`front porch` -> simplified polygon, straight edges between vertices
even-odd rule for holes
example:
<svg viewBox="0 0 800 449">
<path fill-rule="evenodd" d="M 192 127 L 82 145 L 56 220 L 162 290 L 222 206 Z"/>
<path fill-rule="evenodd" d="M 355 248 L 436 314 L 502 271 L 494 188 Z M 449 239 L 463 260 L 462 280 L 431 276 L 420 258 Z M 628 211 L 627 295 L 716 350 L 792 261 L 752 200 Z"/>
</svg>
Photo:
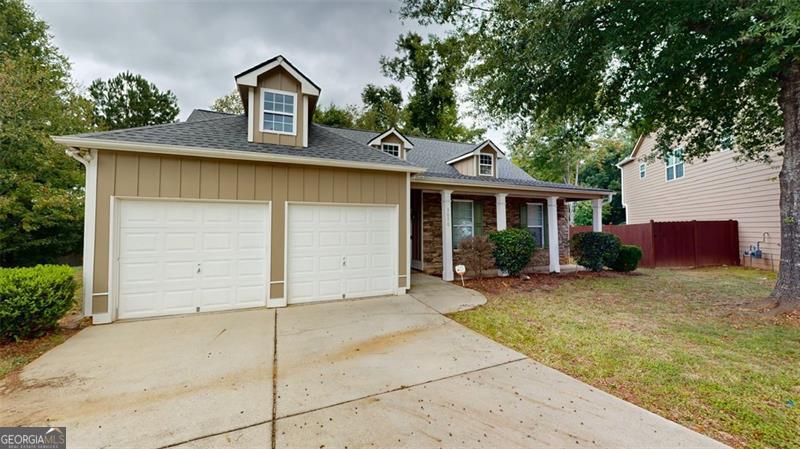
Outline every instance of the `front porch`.
<svg viewBox="0 0 800 449">
<path fill-rule="evenodd" d="M 575 193 L 509 189 L 489 189 L 465 186 L 448 186 L 436 188 L 429 186 L 412 184 L 411 195 L 411 250 L 412 268 L 430 274 L 440 276 L 447 281 L 454 280 L 454 266 L 459 264 L 458 243 L 461 238 L 478 235 L 484 235 L 511 227 L 526 229 L 533 235 L 537 245 L 526 272 L 545 272 L 556 273 L 562 271 L 562 266 L 570 263 L 568 202 L 592 199 L 593 209 L 593 230 L 600 231 L 602 226 L 601 217 L 603 194 L 579 195 Z"/>
</svg>

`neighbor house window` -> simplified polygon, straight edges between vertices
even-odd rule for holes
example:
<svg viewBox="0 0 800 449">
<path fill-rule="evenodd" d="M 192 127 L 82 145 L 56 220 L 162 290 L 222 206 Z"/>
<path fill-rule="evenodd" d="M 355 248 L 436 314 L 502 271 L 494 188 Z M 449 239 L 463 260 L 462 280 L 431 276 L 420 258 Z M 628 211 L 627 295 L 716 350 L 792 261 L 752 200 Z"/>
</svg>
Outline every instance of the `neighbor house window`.
<svg viewBox="0 0 800 449">
<path fill-rule="evenodd" d="M 285 92 L 283 93 L 266 89 L 262 89 L 263 107 L 263 113 L 262 130 L 264 131 L 295 135 L 295 126 L 296 94 Z"/>
<path fill-rule="evenodd" d="M 473 202 L 468 200 L 453 200 L 452 205 L 452 213 L 453 229 L 452 233 L 453 247 L 458 248 L 460 241 L 465 238 L 472 237 L 474 234 L 474 213 Z"/>
<path fill-rule="evenodd" d="M 681 150 L 676 150 L 667 157 L 666 166 L 666 177 L 667 181 L 669 181 L 680 178 L 684 177 L 684 162 Z"/>
<path fill-rule="evenodd" d="M 537 246 L 540 247 L 544 247 L 544 205 L 537 203 L 529 203 L 527 206 L 527 226 L 528 230 L 532 235 Z"/>
<path fill-rule="evenodd" d="M 639 165 L 639 177 L 641 178 L 645 178 L 646 176 L 646 164 L 643 163 Z"/>
<path fill-rule="evenodd" d="M 483 176 L 493 176 L 493 165 L 494 159 L 492 155 L 488 154 L 479 154 L 479 174 Z"/>
<path fill-rule="evenodd" d="M 382 151 L 393 156 L 398 157 L 399 157 L 400 151 L 400 146 L 396 144 L 382 144 Z"/>
</svg>

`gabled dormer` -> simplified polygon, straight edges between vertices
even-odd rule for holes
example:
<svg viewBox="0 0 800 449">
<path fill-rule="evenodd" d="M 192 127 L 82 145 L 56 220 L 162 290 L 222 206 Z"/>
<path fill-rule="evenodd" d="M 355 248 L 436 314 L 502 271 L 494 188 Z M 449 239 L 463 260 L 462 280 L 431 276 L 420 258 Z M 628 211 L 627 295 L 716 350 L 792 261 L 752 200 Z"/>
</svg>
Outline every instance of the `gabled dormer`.
<svg viewBox="0 0 800 449">
<path fill-rule="evenodd" d="M 320 88 L 304 75 L 287 60 L 279 55 L 235 76 L 235 80 L 248 118 L 248 134 L 247 138 L 249 142 L 277 144 L 299 147 L 308 147 L 308 132 L 320 92 Z"/>
<path fill-rule="evenodd" d="M 372 139 L 368 144 L 374 148 L 396 157 L 402 160 L 406 160 L 406 152 L 414 148 L 413 143 L 399 132 L 396 128 L 392 127 Z"/>
<path fill-rule="evenodd" d="M 455 168 L 461 175 L 472 176 L 497 177 L 497 160 L 505 158 L 505 154 L 491 140 L 486 140 L 471 150 L 446 162 Z"/>
</svg>

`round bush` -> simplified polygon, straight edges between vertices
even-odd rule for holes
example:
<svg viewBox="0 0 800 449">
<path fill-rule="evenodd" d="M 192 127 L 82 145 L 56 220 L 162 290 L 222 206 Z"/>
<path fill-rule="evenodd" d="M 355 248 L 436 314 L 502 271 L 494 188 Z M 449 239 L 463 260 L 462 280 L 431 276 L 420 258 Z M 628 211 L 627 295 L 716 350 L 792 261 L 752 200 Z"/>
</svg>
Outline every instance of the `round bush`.
<svg viewBox="0 0 800 449">
<path fill-rule="evenodd" d="M 536 245 L 532 235 L 526 230 L 514 228 L 509 228 L 502 231 L 494 232 L 489 235 L 490 240 L 494 247 L 493 255 L 497 268 L 505 271 L 514 276 L 519 275 L 530 262 L 534 250 Z"/>
<path fill-rule="evenodd" d="M 609 266 L 615 271 L 624 272 L 628 272 L 636 270 L 643 254 L 641 248 L 635 245 L 621 245 L 617 259 Z"/>
<path fill-rule="evenodd" d="M 570 240 L 570 249 L 573 256 L 578 264 L 592 271 L 602 271 L 603 267 L 612 265 L 617 259 L 621 245 L 620 240 L 616 235 L 598 232 L 585 232 L 574 234 Z"/>
<path fill-rule="evenodd" d="M 36 337 L 55 327 L 57 323 L 73 305 L 76 286 L 72 268 L 65 265 L 40 265 L 29 268 L 8 268 L 0 269 L 0 339 L 4 340 Z"/>
</svg>

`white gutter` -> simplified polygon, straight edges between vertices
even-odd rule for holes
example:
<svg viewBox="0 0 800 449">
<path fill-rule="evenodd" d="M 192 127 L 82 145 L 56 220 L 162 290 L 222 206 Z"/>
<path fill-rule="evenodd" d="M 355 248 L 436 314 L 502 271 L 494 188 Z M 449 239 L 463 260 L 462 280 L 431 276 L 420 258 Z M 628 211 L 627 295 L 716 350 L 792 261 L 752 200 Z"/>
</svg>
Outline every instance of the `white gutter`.
<svg viewBox="0 0 800 449">
<path fill-rule="evenodd" d="M 167 154 L 181 156 L 203 157 L 224 159 L 245 160 L 304 165 L 320 165 L 334 167 L 401 172 L 420 173 L 427 171 L 423 168 L 411 166 L 400 166 L 374 163 L 336 160 L 301 156 L 280 155 L 236 150 L 227 150 L 197 147 L 116 141 L 66 136 L 54 136 L 53 140 L 57 143 L 70 147 L 79 148 L 87 148 L 137 152 L 157 154 Z"/>
</svg>

